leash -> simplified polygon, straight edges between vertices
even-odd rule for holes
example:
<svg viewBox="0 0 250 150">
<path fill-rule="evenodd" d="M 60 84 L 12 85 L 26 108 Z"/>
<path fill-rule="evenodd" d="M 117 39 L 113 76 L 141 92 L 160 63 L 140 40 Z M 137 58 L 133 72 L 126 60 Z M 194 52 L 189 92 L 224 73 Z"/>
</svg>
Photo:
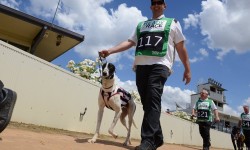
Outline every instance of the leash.
<svg viewBox="0 0 250 150">
<path fill-rule="evenodd" d="M 98 60 L 99 72 L 101 78 L 101 72 L 102 60 L 101 56 L 99 54 L 99 62 Z"/>
<path fill-rule="evenodd" d="M 216 124 L 218 122 L 214 121 L 213 121 L 211 125 L 212 126 Z"/>
<path fill-rule="evenodd" d="M 99 51 L 98 55 L 99 53 L 99 59 L 98 63 L 99 67 L 99 72 L 101 78 L 102 76 L 102 65 L 105 63 L 107 63 L 106 57 L 101 57 L 101 53 Z M 110 74 L 107 78 L 106 76 L 106 79 L 110 79 L 114 77 L 114 74 Z"/>
<path fill-rule="evenodd" d="M 102 66 L 104 63 L 103 64 L 104 60 L 106 64 L 107 61 L 106 58 L 101 57 L 100 52 L 98 52 L 99 57 L 98 61 L 99 71 L 100 77 L 102 76 L 102 72 L 101 68 L 102 70 Z"/>
</svg>

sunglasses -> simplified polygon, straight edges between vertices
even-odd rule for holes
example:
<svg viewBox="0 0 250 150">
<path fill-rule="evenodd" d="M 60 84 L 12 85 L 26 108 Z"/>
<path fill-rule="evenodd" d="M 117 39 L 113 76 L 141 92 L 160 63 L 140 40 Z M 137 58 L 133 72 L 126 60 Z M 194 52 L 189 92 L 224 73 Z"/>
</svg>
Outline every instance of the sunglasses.
<svg viewBox="0 0 250 150">
<path fill-rule="evenodd" d="M 157 1 L 155 2 L 151 2 L 152 7 L 153 6 L 157 4 L 157 5 L 161 5 L 165 3 L 162 1 Z"/>
</svg>

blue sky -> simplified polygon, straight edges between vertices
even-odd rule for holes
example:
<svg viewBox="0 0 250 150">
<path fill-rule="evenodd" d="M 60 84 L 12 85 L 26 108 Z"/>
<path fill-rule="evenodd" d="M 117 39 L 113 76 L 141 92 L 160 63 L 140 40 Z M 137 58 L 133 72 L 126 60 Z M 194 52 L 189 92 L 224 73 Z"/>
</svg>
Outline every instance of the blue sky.
<svg viewBox="0 0 250 150">
<path fill-rule="evenodd" d="M 223 110 L 227 113 L 238 115 L 242 110 L 242 105 L 250 103 L 250 21 L 246 18 L 250 18 L 250 0 L 203 0 L 165 0 L 167 4 L 167 8 L 165 12 L 166 17 L 176 18 L 180 22 L 183 32 L 186 37 L 186 45 L 190 58 L 192 74 L 192 80 L 189 85 L 185 85 L 182 81 L 183 67 L 177 57 L 174 66 L 174 72 L 169 78 L 165 86 L 163 97 L 163 109 L 169 108 L 174 110 L 176 102 L 184 107 L 190 102 L 190 94 L 195 93 L 197 84 L 203 83 L 207 82 L 208 78 L 212 78 L 221 83 L 223 88 L 228 89 L 225 93 L 228 104 Z M 81 34 L 85 35 L 85 41 L 52 62 L 65 68 L 69 60 L 73 60 L 78 63 L 86 58 L 94 60 L 97 58 L 97 52 L 118 44 L 129 37 L 139 21 L 151 18 L 150 0 L 61 0 L 60 6 L 55 18 L 54 23 L 58 25 Z M 0 3 L 9 6 L 46 21 L 51 22 L 55 12 L 58 0 L 0 0 Z M 118 80 L 118 84 L 130 90 L 135 89 L 135 75 L 132 69 L 134 48 L 125 52 L 112 55 L 106 60 L 114 63 L 117 67 L 116 73 Z"/>
</svg>

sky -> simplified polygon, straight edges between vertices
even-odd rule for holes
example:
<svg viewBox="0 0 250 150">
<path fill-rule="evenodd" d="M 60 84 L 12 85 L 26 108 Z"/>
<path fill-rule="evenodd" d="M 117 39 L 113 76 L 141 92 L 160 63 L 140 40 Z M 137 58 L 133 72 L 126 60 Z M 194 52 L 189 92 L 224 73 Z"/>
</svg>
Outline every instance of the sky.
<svg viewBox="0 0 250 150">
<path fill-rule="evenodd" d="M 163 109 L 175 110 L 175 102 L 185 108 L 187 103 L 190 103 L 191 99 L 190 95 L 197 92 L 197 85 L 205 83 L 211 78 L 221 83 L 222 87 L 226 89 L 225 94 L 227 103 L 224 107 L 224 113 L 226 113 L 237 116 L 242 112 L 242 105 L 250 105 L 250 19 L 250 0 L 164 0 L 167 4 L 167 8 L 164 13 L 165 17 L 175 18 L 179 21 L 182 27 L 182 31 L 186 38 L 185 44 L 188 51 L 192 75 L 192 79 L 190 84 L 186 85 L 182 81 L 184 69 L 182 64 L 177 56 L 173 69 L 174 73 L 169 77 L 165 85 L 162 100 L 162 105 Z M 95 60 L 98 56 L 98 51 L 112 47 L 129 38 L 136 26 L 138 22 L 151 18 L 150 0 L 49 0 L 0 0 L 1 4 L 11 7 L 46 21 L 76 32 L 85 36 L 85 40 L 80 44 L 56 59 L 52 63 L 66 69 L 68 61 L 73 60 L 79 62 L 85 59 L 90 59 Z M 132 70 L 132 66 L 134 59 L 135 46 L 124 52 L 111 55 L 106 60 L 115 64 L 116 68 L 117 84 L 129 91 L 136 90 L 135 79 L 135 74 Z M 60 2 L 57 11 L 56 10 L 59 1 Z"/>
</svg>

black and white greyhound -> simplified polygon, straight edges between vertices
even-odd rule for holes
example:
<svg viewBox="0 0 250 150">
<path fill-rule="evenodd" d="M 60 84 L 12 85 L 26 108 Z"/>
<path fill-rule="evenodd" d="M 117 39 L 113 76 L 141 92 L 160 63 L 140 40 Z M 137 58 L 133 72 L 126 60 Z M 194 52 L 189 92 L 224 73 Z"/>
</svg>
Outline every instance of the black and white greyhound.
<svg viewBox="0 0 250 150">
<path fill-rule="evenodd" d="M 97 124 L 95 133 L 92 139 L 89 139 L 88 142 L 93 143 L 95 143 L 100 133 L 99 133 L 102 120 L 103 116 L 104 108 L 106 107 L 116 112 L 112 123 L 108 131 L 115 139 L 119 136 L 117 134 L 113 132 L 115 126 L 119 118 L 120 118 L 121 123 L 126 127 L 127 131 L 127 136 L 125 141 L 122 145 L 127 146 L 129 143 L 131 146 L 130 136 L 131 128 L 132 124 L 137 128 L 134 122 L 133 117 L 136 109 L 136 105 L 130 93 L 121 88 L 116 86 L 114 77 L 115 71 L 115 66 L 111 63 L 104 63 L 102 66 L 101 79 L 101 83 L 102 85 L 100 89 L 98 100 L 99 109 L 98 111 Z M 128 116 L 128 127 L 127 125 L 125 117 Z"/>
</svg>

